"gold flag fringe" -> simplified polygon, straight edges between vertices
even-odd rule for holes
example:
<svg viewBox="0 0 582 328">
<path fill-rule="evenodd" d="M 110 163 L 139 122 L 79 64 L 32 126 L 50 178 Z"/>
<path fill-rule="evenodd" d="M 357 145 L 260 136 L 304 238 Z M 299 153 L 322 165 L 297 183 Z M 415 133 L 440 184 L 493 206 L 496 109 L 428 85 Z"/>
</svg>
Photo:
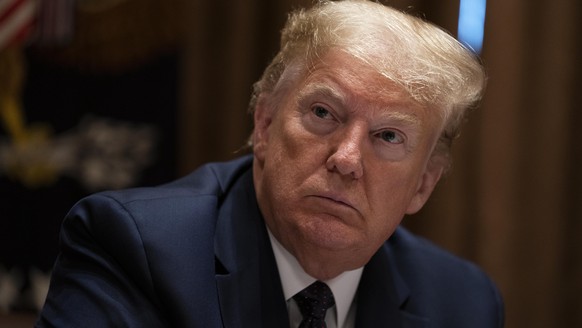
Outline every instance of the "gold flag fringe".
<svg viewBox="0 0 582 328">
<path fill-rule="evenodd" d="M 20 96 L 24 75 L 24 62 L 21 48 L 17 46 L 13 46 L 0 51 L 0 117 L 9 137 L 16 141 L 25 139 L 25 120 L 21 108 Z"/>
<path fill-rule="evenodd" d="M 10 178 L 21 181 L 25 185 L 32 188 L 48 185 L 57 180 L 56 169 L 48 162 L 41 160 L 33 160 L 39 156 L 32 156 L 50 142 L 52 131 L 48 124 L 37 123 L 30 125 L 26 121 L 21 101 L 21 92 L 26 68 L 22 49 L 19 45 L 0 50 L 0 120 L 12 145 L 10 153 L 1 158 L 0 166 Z"/>
</svg>

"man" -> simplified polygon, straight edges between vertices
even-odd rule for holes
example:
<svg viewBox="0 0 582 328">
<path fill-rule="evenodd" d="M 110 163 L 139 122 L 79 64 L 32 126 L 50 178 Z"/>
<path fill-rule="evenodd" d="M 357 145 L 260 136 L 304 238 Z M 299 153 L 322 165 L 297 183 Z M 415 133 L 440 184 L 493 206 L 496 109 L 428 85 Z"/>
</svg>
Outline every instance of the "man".
<svg viewBox="0 0 582 328">
<path fill-rule="evenodd" d="M 251 104 L 255 126 L 251 139 L 254 154 L 231 162 L 206 165 L 185 178 L 163 186 L 97 194 L 79 202 L 68 215 L 62 229 L 62 251 L 56 263 L 47 300 L 37 325 L 64 327 L 321 327 L 503 327 L 503 305 L 497 289 L 480 270 L 398 227 L 404 215 L 416 212 L 424 205 L 448 164 L 448 150 L 467 108 L 479 100 L 484 84 L 484 72 L 475 57 L 447 34 L 425 22 L 376 3 L 365 1 L 322 2 L 310 10 L 293 13 L 282 33 L 282 48 L 256 85 Z"/>
</svg>

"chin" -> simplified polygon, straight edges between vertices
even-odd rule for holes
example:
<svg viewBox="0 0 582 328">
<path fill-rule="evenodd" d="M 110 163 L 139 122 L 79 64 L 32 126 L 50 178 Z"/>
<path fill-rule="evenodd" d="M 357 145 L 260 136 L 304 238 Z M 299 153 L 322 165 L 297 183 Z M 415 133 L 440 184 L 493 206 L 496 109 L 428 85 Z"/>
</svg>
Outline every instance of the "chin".
<svg viewBox="0 0 582 328">
<path fill-rule="evenodd" d="M 355 227 L 349 226 L 337 219 L 321 218 L 311 218 L 303 225 L 299 227 L 302 236 L 310 247 L 315 247 L 321 251 L 336 252 L 353 252 L 354 250 L 361 249 L 361 245 L 365 245 L 369 242 L 363 232 Z"/>
</svg>

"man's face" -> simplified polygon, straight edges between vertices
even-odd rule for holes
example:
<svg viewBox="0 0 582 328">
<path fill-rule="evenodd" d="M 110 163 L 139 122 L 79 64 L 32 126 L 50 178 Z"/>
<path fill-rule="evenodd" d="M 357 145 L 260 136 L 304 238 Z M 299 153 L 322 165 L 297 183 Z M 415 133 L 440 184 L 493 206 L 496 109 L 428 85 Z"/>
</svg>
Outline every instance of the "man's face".
<svg viewBox="0 0 582 328">
<path fill-rule="evenodd" d="M 442 126 L 442 120 L 436 111 L 424 108 L 410 99 L 408 95 L 385 78 L 339 51 L 330 51 L 314 69 L 290 82 L 276 102 L 260 101 L 256 110 L 254 140 L 255 150 L 254 177 L 259 205 L 269 228 L 280 243 L 295 256 L 307 273 L 319 279 L 330 279 L 345 271 L 354 269 L 364 265 L 396 228 L 405 214 L 417 212 L 427 200 L 442 172 L 442 167 L 429 160 Z"/>
</svg>

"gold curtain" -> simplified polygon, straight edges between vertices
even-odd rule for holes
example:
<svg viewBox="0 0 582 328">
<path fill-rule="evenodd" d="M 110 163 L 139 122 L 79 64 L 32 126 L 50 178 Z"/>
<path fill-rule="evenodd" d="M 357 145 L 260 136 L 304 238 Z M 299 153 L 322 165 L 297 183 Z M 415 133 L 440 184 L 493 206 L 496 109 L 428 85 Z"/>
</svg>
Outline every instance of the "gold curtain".
<svg viewBox="0 0 582 328">
<path fill-rule="evenodd" d="M 187 26 L 185 54 L 182 83 L 182 111 L 179 118 L 179 135 L 180 171 L 184 173 L 207 161 L 226 160 L 239 155 L 241 147 L 245 145 L 252 128 L 252 118 L 246 112 L 253 84 L 276 52 L 279 40 L 279 31 L 283 26 L 288 10 L 309 4 L 311 0 L 291 0 L 283 1 L 261 0 L 235 1 L 220 0 L 214 1 L 197 0 L 189 2 L 184 0 Z"/>
<path fill-rule="evenodd" d="M 483 58 L 489 74 L 489 86 L 482 106 L 473 113 L 454 149 L 454 166 L 450 175 L 442 182 L 425 208 L 418 214 L 405 220 L 408 227 L 456 254 L 475 261 L 497 282 L 505 298 L 508 328 L 582 327 L 582 172 L 582 128 L 581 96 L 582 54 L 580 41 L 582 2 L 575 0 L 488 0 Z M 311 4 L 311 0 L 293 0 L 205 1 L 199 0 L 185 3 L 187 37 L 182 82 L 182 106 L 179 135 L 180 173 L 186 173 L 205 161 L 233 158 L 251 131 L 251 118 L 246 112 L 251 86 L 277 49 L 279 31 L 290 9 Z M 385 1 L 409 12 L 420 14 L 455 34 L 459 1 L 403 0 Z"/>
<path fill-rule="evenodd" d="M 488 2 L 483 58 L 489 75 L 488 89 L 481 108 L 474 112 L 455 149 L 455 165 L 452 173 L 439 188 L 428 205 L 417 217 L 407 219 L 413 229 L 451 250 L 480 264 L 500 286 L 506 302 L 508 328 L 582 327 L 582 181 L 582 133 L 579 127 L 582 123 L 581 96 L 582 51 L 580 42 L 582 3 L 577 0 L 522 0 L 506 1 L 492 0 Z"/>
<path fill-rule="evenodd" d="M 73 31 L 71 40 L 63 40 L 53 45 L 51 41 L 33 40 L 33 53 L 37 60 L 48 61 L 55 65 L 74 68 L 82 72 L 103 74 L 118 73 L 136 68 L 161 55 L 175 52 L 180 38 L 182 0 L 84 0 L 77 3 L 74 7 Z M 47 13 L 56 15 L 57 8 L 55 4 L 51 5 L 47 3 Z M 49 30 L 54 22 L 44 22 L 49 26 L 43 27 Z"/>
</svg>

